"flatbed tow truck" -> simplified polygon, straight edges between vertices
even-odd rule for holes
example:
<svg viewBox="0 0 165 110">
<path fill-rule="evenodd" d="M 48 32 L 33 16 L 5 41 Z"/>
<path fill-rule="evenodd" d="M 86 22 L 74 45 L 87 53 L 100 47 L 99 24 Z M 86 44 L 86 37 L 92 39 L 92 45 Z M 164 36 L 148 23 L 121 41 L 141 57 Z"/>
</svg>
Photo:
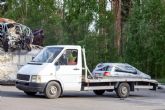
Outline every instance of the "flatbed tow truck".
<svg viewBox="0 0 165 110">
<path fill-rule="evenodd" d="M 85 51 L 85 49 L 80 46 L 74 45 L 51 45 L 53 46 L 48 46 L 44 47 L 34 59 L 30 62 L 25 65 L 19 70 L 17 74 L 16 87 L 21 90 L 25 92 L 28 95 L 35 95 L 37 92 L 42 93 L 48 98 L 53 99 L 51 98 L 56 98 L 60 97 L 63 93 L 65 91 L 92 91 L 97 95 L 104 95 L 102 94 L 106 91 L 111 92 L 114 90 L 116 92 L 117 96 L 121 98 L 125 98 L 129 96 L 130 92 L 130 91 L 134 91 L 136 89 L 149 89 L 156 90 L 158 83 L 156 80 L 148 79 L 137 77 L 114 77 L 112 76 L 99 78 L 93 77 L 93 76 L 87 66 Z M 69 61 L 72 60 L 76 61 L 74 63 Z"/>
</svg>

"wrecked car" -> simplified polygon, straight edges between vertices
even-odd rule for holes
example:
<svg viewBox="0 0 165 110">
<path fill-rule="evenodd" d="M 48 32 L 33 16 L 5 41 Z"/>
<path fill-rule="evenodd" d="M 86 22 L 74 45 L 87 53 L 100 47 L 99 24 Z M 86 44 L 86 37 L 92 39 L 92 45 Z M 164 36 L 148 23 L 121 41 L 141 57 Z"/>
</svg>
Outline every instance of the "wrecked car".
<svg viewBox="0 0 165 110">
<path fill-rule="evenodd" d="M 33 39 L 33 35 L 31 29 L 28 27 L 24 25 L 17 23 L 6 23 L 2 22 L 1 24 L 0 22 L 0 46 L 3 47 L 4 51 L 7 52 L 8 52 L 9 48 L 12 51 L 18 49 L 25 49 L 29 51 L 31 50 L 31 48 L 30 44 L 32 44 Z"/>
<path fill-rule="evenodd" d="M 139 77 L 147 79 L 151 79 L 152 78 L 148 75 L 144 73 L 132 66 L 126 63 L 99 63 L 95 68 L 92 73 L 94 77 L 99 77 L 97 78 L 101 77 L 99 78 L 104 77 L 109 77 L 107 76 L 112 77 L 136 77 L 140 78 Z"/>
</svg>

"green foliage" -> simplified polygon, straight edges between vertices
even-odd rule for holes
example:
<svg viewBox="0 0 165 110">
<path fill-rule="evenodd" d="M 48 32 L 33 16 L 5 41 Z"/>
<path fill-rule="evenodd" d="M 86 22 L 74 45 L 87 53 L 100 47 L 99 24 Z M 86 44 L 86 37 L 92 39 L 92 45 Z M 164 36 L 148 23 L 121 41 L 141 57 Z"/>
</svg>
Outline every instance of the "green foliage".
<svg viewBox="0 0 165 110">
<path fill-rule="evenodd" d="M 125 40 L 125 44 L 126 48 L 125 49 L 125 55 L 124 57 L 126 62 L 128 62 L 138 67 L 145 72 L 149 73 L 154 77 L 165 77 L 164 72 L 165 74 L 165 70 L 164 66 L 165 62 L 165 54 L 164 56 L 165 50 L 165 35 L 164 31 L 165 27 L 165 5 L 163 4 L 164 0 L 143 0 L 141 4 L 140 5 L 139 0 L 135 0 L 133 3 L 133 7 L 131 11 L 131 13 L 129 17 L 128 22 L 125 23 L 125 32 L 124 32 L 126 37 Z"/>
</svg>

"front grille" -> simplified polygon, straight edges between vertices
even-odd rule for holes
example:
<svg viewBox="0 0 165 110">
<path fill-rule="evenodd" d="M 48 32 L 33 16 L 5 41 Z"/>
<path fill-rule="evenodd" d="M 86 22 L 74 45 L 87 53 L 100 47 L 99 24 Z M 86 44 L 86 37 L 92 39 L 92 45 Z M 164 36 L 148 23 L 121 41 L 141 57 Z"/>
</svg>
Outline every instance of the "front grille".
<svg viewBox="0 0 165 110">
<path fill-rule="evenodd" d="M 17 74 L 17 78 L 18 80 L 22 80 L 29 81 L 30 77 L 30 75 Z"/>
</svg>

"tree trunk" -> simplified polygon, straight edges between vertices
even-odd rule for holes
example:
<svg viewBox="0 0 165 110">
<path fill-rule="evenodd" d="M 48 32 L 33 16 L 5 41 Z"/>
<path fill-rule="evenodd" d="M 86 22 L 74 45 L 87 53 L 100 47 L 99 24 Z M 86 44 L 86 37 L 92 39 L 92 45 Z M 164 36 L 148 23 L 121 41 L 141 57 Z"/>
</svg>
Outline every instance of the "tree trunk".
<svg viewBox="0 0 165 110">
<path fill-rule="evenodd" d="M 115 47 L 117 50 L 118 55 L 121 55 L 121 47 L 122 37 L 121 30 L 122 32 L 121 21 L 122 18 L 121 13 L 121 0 L 112 0 L 112 5 L 115 17 L 115 37 L 114 41 Z"/>
</svg>

